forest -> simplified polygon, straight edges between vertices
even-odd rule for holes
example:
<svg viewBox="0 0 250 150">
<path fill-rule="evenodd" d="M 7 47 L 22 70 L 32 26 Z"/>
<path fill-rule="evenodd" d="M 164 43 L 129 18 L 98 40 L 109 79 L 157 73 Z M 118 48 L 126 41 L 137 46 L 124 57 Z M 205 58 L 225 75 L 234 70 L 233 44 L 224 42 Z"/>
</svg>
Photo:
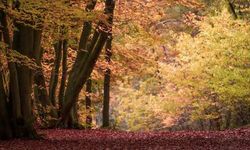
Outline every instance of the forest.
<svg viewBox="0 0 250 150">
<path fill-rule="evenodd" d="M 11 149 L 16 150 L 31 149 L 250 149 L 250 0 L 0 0 L 0 149 Z"/>
</svg>

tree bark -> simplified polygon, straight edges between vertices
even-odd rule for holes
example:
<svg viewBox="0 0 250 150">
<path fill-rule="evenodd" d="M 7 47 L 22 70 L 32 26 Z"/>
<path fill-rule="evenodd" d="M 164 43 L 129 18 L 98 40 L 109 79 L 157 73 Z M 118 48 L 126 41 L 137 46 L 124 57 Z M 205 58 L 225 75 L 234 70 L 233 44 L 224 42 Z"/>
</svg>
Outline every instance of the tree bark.
<svg viewBox="0 0 250 150">
<path fill-rule="evenodd" d="M 71 99 L 76 99 L 74 100 L 75 102 L 77 98 L 83 85 L 80 85 L 83 83 L 78 83 L 76 82 L 80 82 L 80 78 L 82 78 L 80 74 L 81 69 L 82 69 L 85 64 L 87 56 L 89 55 L 87 51 L 87 44 L 89 37 L 91 33 L 92 27 L 92 22 L 84 22 L 83 29 L 80 40 L 76 60 L 71 70 L 68 79 L 68 83 L 65 92 L 64 99 L 64 103 L 62 111 L 62 120 L 63 124 L 68 124 L 65 122 L 67 122 L 69 115 L 69 111 L 70 113 L 72 106 L 73 108 L 73 104 L 69 106 L 70 105 L 66 103 L 70 103 Z M 89 12 L 93 10 L 96 4 L 96 0 L 90 0 L 86 7 L 86 11 Z"/>
<path fill-rule="evenodd" d="M 8 65 L 10 74 L 10 81 L 9 85 L 10 89 L 10 99 L 12 107 L 12 111 L 11 115 L 14 126 L 16 126 L 16 120 L 21 119 L 21 105 L 20 98 L 19 87 L 17 71 L 15 63 L 13 62 L 8 61 Z M 7 54 L 9 53 L 9 52 L 12 48 L 12 40 L 10 36 L 10 31 L 9 26 L 8 17 L 5 12 L 1 11 L 1 23 L 3 27 L 3 36 L 4 42 L 7 46 Z M 7 8 L 7 3 L 6 6 Z"/>
<path fill-rule="evenodd" d="M 8 113 L 7 106 L 7 97 L 6 95 L 3 87 L 2 72 L 0 74 L 0 139 L 8 139 L 12 137 L 12 131 L 10 123 L 10 117 Z"/>
<path fill-rule="evenodd" d="M 18 65 L 17 67 L 19 90 L 21 101 L 21 110 L 23 118 L 22 125 L 23 132 L 21 136 L 29 137 L 33 138 L 37 137 L 37 135 L 33 127 L 34 117 L 32 111 L 33 111 L 32 104 L 32 100 L 31 96 L 32 92 L 33 76 L 33 71 L 27 66 Z M 28 58 L 33 59 L 35 58 L 34 54 L 39 53 L 40 49 L 41 35 L 42 35 L 41 31 L 33 29 L 33 28 L 26 26 L 22 24 L 16 24 L 16 28 L 19 29 L 14 32 L 13 48 L 23 55 L 27 56 Z"/>
<path fill-rule="evenodd" d="M 73 106 L 77 101 L 77 98 L 84 84 L 89 77 L 93 69 L 98 57 L 99 56 L 103 46 L 104 46 L 106 38 L 107 38 L 106 33 L 101 33 L 97 42 L 93 50 L 90 55 L 87 59 L 86 62 L 82 68 L 83 68 L 79 73 L 77 77 L 74 81 L 70 80 L 66 89 L 65 96 L 65 104 L 63 108 L 62 115 L 62 119 L 63 121 L 68 118 L 68 114 L 71 110 Z"/>
<path fill-rule="evenodd" d="M 20 93 L 18 80 L 18 76 L 17 72 L 16 65 L 15 63 L 8 60 L 8 66 L 10 75 L 9 90 L 10 88 L 9 102 L 7 103 L 9 110 L 8 109 L 9 117 L 11 118 L 10 122 L 12 126 L 12 135 L 17 137 L 17 136 L 21 135 L 19 126 L 22 122 L 21 106 Z M 5 12 L 1 11 L 1 24 L 3 27 L 3 38 L 4 42 L 7 46 L 7 56 L 11 51 L 13 47 L 12 40 L 12 39 L 10 35 L 9 22 L 9 18 Z M 5 4 L 6 8 L 9 7 L 8 4 Z"/>
<path fill-rule="evenodd" d="M 69 41 L 65 40 L 63 42 L 63 51 L 62 66 L 62 72 L 61 83 L 59 91 L 58 100 L 59 98 L 59 115 L 60 117 L 60 113 L 62 109 L 64 102 L 63 104 L 63 99 L 65 91 L 66 82 L 67 76 L 67 57 L 68 49 L 67 51 L 68 47 L 68 42 Z"/>
<path fill-rule="evenodd" d="M 235 19 L 239 18 L 238 17 L 237 12 L 236 14 L 235 8 L 233 2 L 230 1 L 232 0 L 228 0 L 229 10 L 229 11 L 232 15 L 234 18 Z"/>
<path fill-rule="evenodd" d="M 15 137 L 28 137 L 33 138 L 37 137 L 36 131 L 33 126 L 34 117 L 32 111 L 33 111 L 31 94 L 32 94 L 33 75 L 33 71 L 29 67 L 22 64 L 16 64 L 8 59 L 8 64 L 10 75 L 10 96 L 8 97 L 4 91 L 3 93 L 3 77 L 1 72 L 0 83 L 0 89 L 1 95 L 0 101 L 1 105 L 0 116 L 1 114 L 0 121 L 1 121 L 0 126 L 0 136 Z M 33 29 L 34 28 L 16 22 L 14 23 L 16 30 L 14 30 L 13 41 L 11 37 L 8 20 L 9 21 L 8 17 L 4 11 L 1 11 L 1 24 L 3 27 L 3 38 L 8 50 L 6 54 L 11 54 L 11 48 L 23 55 L 31 59 L 35 59 L 35 54 L 40 53 L 40 45 L 41 41 L 42 31 Z M 9 98 L 9 101 L 5 100 L 5 96 Z M 1 130 L 6 127 L 6 131 Z"/>
<path fill-rule="evenodd" d="M 109 65 L 110 64 L 111 60 L 112 52 L 112 27 L 113 23 L 114 9 L 114 1 L 106 1 L 106 14 L 109 16 L 108 21 L 109 25 L 108 32 L 108 37 L 106 43 L 105 51 L 106 57 L 105 55 L 106 61 Z M 110 93 L 110 81 L 111 71 L 109 67 L 109 66 L 106 69 L 105 73 L 104 82 L 104 92 L 103 109 L 103 127 L 109 127 L 109 117 Z"/>
<path fill-rule="evenodd" d="M 49 98 L 53 105 L 54 106 L 56 106 L 56 90 L 58 82 L 59 71 L 60 65 L 62 54 L 62 49 L 63 43 L 61 39 L 59 42 L 54 45 L 55 53 L 54 67 L 53 67 L 50 80 L 49 94 Z"/>
<path fill-rule="evenodd" d="M 103 127 L 109 127 L 109 113 L 110 97 L 110 81 L 111 71 L 109 67 L 107 67 L 105 72 L 104 83 L 104 92 L 103 109 Z M 112 34 L 110 34 L 106 43 L 106 61 L 109 65 L 110 64 L 111 58 L 112 52 L 111 54 L 112 44 Z"/>
<path fill-rule="evenodd" d="M 3 66 L 2 62 L 0 60 L 0 139 L 8 139 L 12 137 L 12 131 L 10 123 L 10 117 L 9 113 L 7 109 L 7 95 L 4 86 L 3 78 L 4 76 L 4 71 L 1 69 Z M 2 53 L 1 49 L 0 52 L 1 53 Z"/>
<path fill-rule="evenodd" d="M 71 110 L 73 106 L 77 101 L 77 98 L 83 86 L 87 80 L 89 78 L 92 71 L 99 56 L 102 49 L 105 44 L 107 37 L 107 27 L 104 23 L 100 23 L 96 30 L 96 31 L 91 42 L 87 48 L 87 53 L 84 53 L 82 60 L 83 60 L 79 68 L 81 68 L 80 70 L 76 72 L 72 72 L 71 76 L 69 78 L 68 86 L 67 86 L 65 94 L 65 104 L 63 108 L 61 122 L 65 122 L 65 120 L 67 120 L 69 113 Z M 114 10 L 115 2 L 114 0 L 106 0 L 105 5 L 105 14 L 112 14 L 113 10 Z M 87 43 L 83 43 L 85 47 Z M 89 34 L 87 34 L 87 37 L 89 37 Z M 73 78 L 71 77 L 76 76 Z"/>
</svg>

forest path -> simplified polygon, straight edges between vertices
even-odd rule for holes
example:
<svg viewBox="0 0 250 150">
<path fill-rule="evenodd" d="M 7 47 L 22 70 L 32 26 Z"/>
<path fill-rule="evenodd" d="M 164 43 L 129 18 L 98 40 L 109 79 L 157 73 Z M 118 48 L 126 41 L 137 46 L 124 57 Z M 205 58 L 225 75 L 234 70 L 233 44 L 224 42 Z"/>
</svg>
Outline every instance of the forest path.
<svg viewBox="0 0 250 150">
<path fill-rule="evenodd" d="M 147 149 L 160 150 L 202 150 L 221 150 L 225 149 L 230 150 L 250 150 L 250 128 L 243 128 L 243 129 L 220 131 L 212 131 L 208 132 L 200 131 L 189 131 L 167 132 L 127 132 L 108 130 L 65 130 L 57 129 L 45 130 L 41 130 L 38 132 L 45 135 L 45 139 L 41 140 L 31 140 L 17 139 L 9 141 L 0 141 L 0 150 L 54 150 L 58 149 L 81 150 L 87 149 L 88 150 L 94 149 L 98 150 L 107 149 L 124 149 L 131 150 L 142 149 L 149 150 Z"/>
</svg>

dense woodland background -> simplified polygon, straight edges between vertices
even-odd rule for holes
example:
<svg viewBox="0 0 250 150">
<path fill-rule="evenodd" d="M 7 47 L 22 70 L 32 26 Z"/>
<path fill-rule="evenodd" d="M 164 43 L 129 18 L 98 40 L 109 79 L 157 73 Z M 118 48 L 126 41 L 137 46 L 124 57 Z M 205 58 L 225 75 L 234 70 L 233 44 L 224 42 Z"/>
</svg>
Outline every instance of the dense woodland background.
<svg viewBox="0 0 250 150">
<path fill-rule="evenodd" d="M 26 137 L 37 138 L 36 128 L 96 128 L 103 127 L 113 129 L 130 131 L 169 130 L 173 131 L 182 130 L 222 130 L 244 126 L 250 124 L 250 47 L 249 0 L 106 0 L 0 0 L 0 120 L 0 138 Z"/>
</svg>

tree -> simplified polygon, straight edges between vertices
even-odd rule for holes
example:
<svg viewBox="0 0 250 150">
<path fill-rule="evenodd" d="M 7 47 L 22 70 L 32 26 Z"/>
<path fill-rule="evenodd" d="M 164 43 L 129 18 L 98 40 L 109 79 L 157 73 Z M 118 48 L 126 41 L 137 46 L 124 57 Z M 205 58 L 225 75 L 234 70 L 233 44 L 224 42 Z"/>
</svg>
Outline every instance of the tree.
<svg viewBox="0 0 250 150">
<path fill-rule="evenodd" d="M 67 62 L 68 46 L 68 40 L 63 40 L 63 52 L 62 56 L 63 54 L 62 63 L 62 72 L 61 83 L 59 91 L 58 100 L 59 98 L 59 113 L 63 107 L 64 101 L 63 103 L 63 98 L 65 91 L 66 82 L 67 76 Z"/>
<path fill-rule="evenodd" d="M 61 122 L 62 122 L 66 123 L 69 118 L 68 117 L 69 113 L 72 109 L 74 104 L 76 104 L 77 100 L 77 98 L 83 86 L 89 77 L 91 73 L 103 47 L 106 41 L 107 37 L 107 25 L 102 22 L 98 23 L 98 25 L 95 31 L 94 32 L 93 37 L 90 43 L 87 43 L 88 37 L 90 36 L 91 30 L 92 27 L 91 22 L 85 22 L 84 25 L 79 46 L 77 57 L 68 79 L 68 84 L 65 92 L 65 96 L 64 98 L 65 104 L 62 111 L 62 117 Z M 107 15 L 112 13 L 114 9 L 115 5 L 115 1 L 111 0 L 106 0 L 105 5 L 105 14 Z M 90 11 L 94 8 L 96 1 L 90 1 L 86 8 L 86 11 Z M 80 70 L 78 69 L 81 68 Z"/>
<path fill-rule="evenodd" d="M 4 77 L 5 75 L 3 67 L 3 60 L 2 49 L 1 49 L 0 53 L 1 55 L 0 68 L 0 123 L 0 139 L 12 138 L 12 130 L 10 126 L 9 113 L 6 106 L 7 106 L 7 96 L 4 84 Z"/>
<path fill-rule="evenodd" d="M 4 111 L 6 116 L 5 118 L 8 118 L 12 126 L 11 130 L 12 134 L 11 136 L 17 137 L 21 136 L 30 137 L 36 137 L 36 133 L 33 127 L 33 122 L 31 100 L 32 87 L 33 79 L 33 72 L 29 66 L 16 65 L 8 60 L 9 61 L 10 77 L 10 101 L 5 101 L 2 106 L 11 109 Z M 10 56 L 11 53 L 16 51 L 18 53 L 27 56 L 26 59 L 35 59 L 35 55 L 40 52 L 40 46 L 42 31 L 40 30 L 34 29 L 28 26 L 21 23 L 14 22 L 15 27 L 19 30 L 14 30 L 13 40 L 11 39 L 10 34 L 11 31 L 9 27 L 9 22 L 8 14 L 2 10 L 1 13 L 2 18 L 1 19 L 1 23 L 4 28 L 3 32 L 4 38 L 4 42 L 7 46 L 8 51 Z M 18 10 L 19 4 L 17 0 L 15 3 L 10 3 L 10 4 L 5 1 L 1 1 L 1 5 L 5 6 L 6 10 L 11 9 L 11 6 L 16 6 Z M 6 107 L 9 105 L 11 107 Z"/>
<path fill-rule="evenodd" d="M 103 108 L 103 127 L 109 127 L 109 115 L 110 91 L 110 82 L 111 70 L 108 66 L 105 71 L 104 78 L 104 91 Z M 109 15 L 108 23 L 111 25 L 108 32 L 108 37 L 106 42 L 105 53 L 105 57 L 107 64 L 110 65 L 112 53 L 112 29 L 114 9 L 110 11 L 108 15 Z"/>
<path fill-rule="evenodd" d="M 48 31 L 51 26 L 57 26 L 56 19 L 61 18 L 62 15 L 60 9 L 66 10 L 72 14 L 75 10 L 78 14 L 80 12 L 75 7 L 74 11 L 63 1 L 53 1 L 51 4 L 41 0 L 32 1 L 24 0 L 20 2 L 18 0 L 14 1 L 8 1 L 2 0 L 0 3 L 0 14 L 1 34 L 3 38 L 1 38 L 1 53 L 7 57 L 9 75 L 10 78 L 9 83 L 5 83 L 4 77 L 8 75 L 1 70 L 0 78 L 1 102 L 2 111 L 1 109 L 0 138 L 25 137 L 37 138 L 37 135 L 33 125 L 35 118 L 34 114 L 35 112 L 32 96 L 33 90 L 38 101 L 39 100 L 42 105 L 43 109 L 51 109 L 51 116 L 56 116 L 54 108 L 48 98 L 48 94 L 46 90 L 46 86 L 41 61 L 43 54 L 41 47 L 42 36 L 48 34 L 53 37 L 52 33 Z M 73 16 L 76 24 L 79 19 L 77 16 Z M 62 43 L 65 47 L 64 52 L 68 44 Z M 33 85 L 34 81 L 36 85 L 34 92 Z M 7 85 L 9 92 L 6 90 L 5 85 Z M 53 6 L 59 6 L 55 10 Z M 50 14 L 54 11 L 58 11 L 59 12 Z M 51 23 L 49 19 L 55 21 Z M 65 18 L 70 20 L 72 18 Z M 1 54 L 1 61 L 3 57 Z M 61 5 L 54 5 L 59 4 Z M 1 66 L 2 68 L 2 61 Z"/>
<path fill-rule="evenodd" d="M 110 79 L 111 71 L 109 67 L 107 67 L 105 71 L 104 78 L 104 91 L 103 108 L 103 127 L 109 127 L 109 114 L 110 92 Z M 106 59 L 107 63 L 110 63 L 111 51 L 111 46 L 112 38 L 111 35 L 107 41 L 106 46 Z"/>
<path fill-rule="evenodd" d="M 54 106 L 56 106 L 56 91 L 58 82 L 59 74 L 59 70 L 61 62 L 62 54 L 63 45 L 63 41 L 61 40 L 58 41 L 60 42 L 55 43 L 54 47 L 55 53 L 54 66 L 51 73 L 50 83 L 49 92 L 49 98 L 53 105 Z"/>
<path fill-rule="evenodd" d="M 250 43 L 248 36 L 250 27 L 247 21 L 241 20 L 235 20 L 228 11 L 224 11 L 220 14 L 212 17 L 205 17 L 199 24 L 201 31 L 198 36 L 194 38 L 188 35 L 184 34 L 179 38 L 178 43 L 175 48 L 181 51 L 173 64 L 168 64 L 163 67 L 170 80 L 180 89 L 184 90 L 185 95 L 192 101 L 192 109 L 190 118 L 192 122 L 201 121 L 206 125 L 207 129 L 222 129 L 240 126 L 248 124 L 250 120 L 249 117 L 250 104 L 248 100 L 249 96 L 248 80 L 249 74 L 248 60 L 250 56 L 248 43 Z"/>
</svg>

